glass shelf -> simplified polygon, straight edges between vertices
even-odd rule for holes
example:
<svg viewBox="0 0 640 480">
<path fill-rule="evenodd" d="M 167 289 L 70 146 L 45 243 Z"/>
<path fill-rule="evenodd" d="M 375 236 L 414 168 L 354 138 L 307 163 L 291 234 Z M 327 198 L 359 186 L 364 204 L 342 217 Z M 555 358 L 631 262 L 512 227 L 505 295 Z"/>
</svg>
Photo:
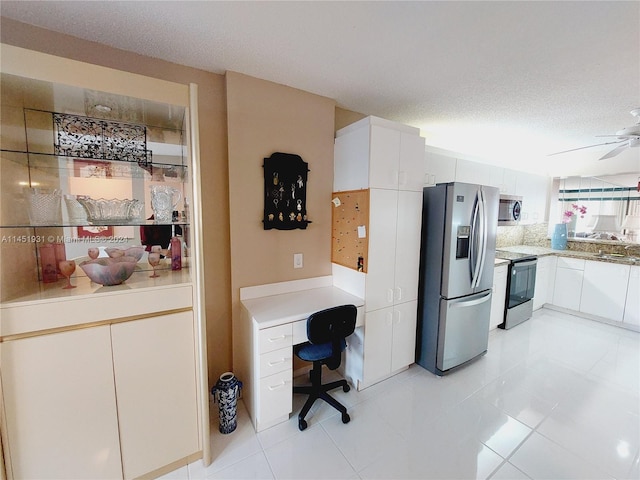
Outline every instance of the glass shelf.
<svg viewBox="0 0 640 480">
<path fill-rule="evenodd" d="M 80 227 L 87 227 L 91 228 L 96 227 L 113 227 L 120 226 L 124 227 L 133 226 L 173 226 L 188 227 L 189 223 L 185 221 L 180 221 L 168 223 L 158 223 L 153 220 L 138 220 L 130 222 L 118 221 L 110 222 L 92 223 L 88 222 L 80 223 L 76 223 L 64 222 L 56 224 L 39 225 L 35 225 L 28 223 L 29 222 L 10 225 L 0 225 L 0 229 L 13 229 L 18 228 L 41 229 L 51 228 Z"/>
<path fill-rule="evenodd" d="M 60 176 L 61 172 L 66 172 L 66 176 L 81 178 L 100 178 L 104 179 L 135 178 L 152 179 L 158 181 L 169 181 L 182 182 L 187 179 L 188 166 L 176 161 L 155 162 L 144 166 L 131 162 L 114 159 L 109 160 L 80 157 L 56 155 L 57 154 L 1 149 L 3 160 L 13 162 L 21 166 L 46 175 Z"/>
</svg>

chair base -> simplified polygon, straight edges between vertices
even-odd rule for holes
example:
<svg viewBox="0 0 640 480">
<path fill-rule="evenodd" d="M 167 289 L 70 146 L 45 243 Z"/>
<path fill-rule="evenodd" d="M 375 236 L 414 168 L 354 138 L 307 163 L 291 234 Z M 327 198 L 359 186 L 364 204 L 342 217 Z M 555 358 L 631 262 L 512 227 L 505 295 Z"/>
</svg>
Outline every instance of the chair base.
<svg viewBox="0 0 640 480">
<path fill-rule="evenodd" d="M 346 424 L 351 420 L 347 412 L 347 408 L 326 392 L 341 387 L 345 393 L 351 390 L 348 382 L 344 379 L 326 384 L 321 384 L 321 364 L 314 363 L 314 366 L 310 373 L 310 376 L 312 384 L 309 386 L 293 386 L 293 393 L 307 394 L 309 396 L 298 416 L 299 427 L 300 431 L 306 429 L 307 425 L 305 418 L 316 400 L 320 399 L 326 402 L 342 414 L 342 422 Z"/>
</svg>

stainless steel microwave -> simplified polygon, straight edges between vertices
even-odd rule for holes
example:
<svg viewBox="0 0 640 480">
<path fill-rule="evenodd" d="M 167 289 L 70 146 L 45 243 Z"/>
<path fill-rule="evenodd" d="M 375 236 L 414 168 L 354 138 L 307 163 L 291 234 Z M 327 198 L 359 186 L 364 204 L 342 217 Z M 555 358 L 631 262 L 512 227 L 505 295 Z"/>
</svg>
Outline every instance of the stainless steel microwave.
<svg viewBox="0 0 640 480">
<path fill-rule="evenodd" d="M 498 226 L 518 225 L 520 219 L 522 206 L 522 197 L 510 195 L 500 195 L 498 215 Z"/>
</svg>

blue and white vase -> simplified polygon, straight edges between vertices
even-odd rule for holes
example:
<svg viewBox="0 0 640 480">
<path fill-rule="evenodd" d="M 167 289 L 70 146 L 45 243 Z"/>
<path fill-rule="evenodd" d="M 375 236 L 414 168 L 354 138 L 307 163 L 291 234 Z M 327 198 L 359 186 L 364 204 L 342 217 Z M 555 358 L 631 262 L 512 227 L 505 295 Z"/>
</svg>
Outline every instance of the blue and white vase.
<svg viewBox="0 0 640 480">
<path fill-rule="evenodd" d="M 219 407 L 219 431 L 224 434 L 232 433 L 237 428 L 237 401 L 240 396 L 242 386 L 242 382 L 236 378 L 232 372 L 225 372 L 220 377 L 216 385 L 212 388 L 211 392 L 214 397 L 214 401 L 218 403 Z"/>
<path fill-rule="evenodd" d="M 565 250 L 567 246 L 567 224 L 563 223 L 558 223 L 560 224 L 555 224 L 554 229 L 552 233 L 551 240 L 551 248 L 555 250 Z"/>
</svg>

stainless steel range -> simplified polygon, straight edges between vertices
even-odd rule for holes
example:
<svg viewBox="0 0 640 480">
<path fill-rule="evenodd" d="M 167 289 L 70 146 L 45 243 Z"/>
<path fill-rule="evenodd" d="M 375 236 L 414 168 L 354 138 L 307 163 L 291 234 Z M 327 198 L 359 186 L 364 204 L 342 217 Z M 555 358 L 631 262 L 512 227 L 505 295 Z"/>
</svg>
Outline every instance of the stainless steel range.
<svg viewBox="0 0 640 480">
<path fill-rule="evenodd" d="M 504 329 L 509 329 L 527 320 L 532 316 L 533 308 L 533 300 L 535 288 L 535 282 L 537 259 L 536 255 L 530 255 L 498 250 L 496 253 L 496 258 L 509 260 L 509 266 L 507 280 L 505 307 L 503 323 L 497 326 Z"/>
</svg>

